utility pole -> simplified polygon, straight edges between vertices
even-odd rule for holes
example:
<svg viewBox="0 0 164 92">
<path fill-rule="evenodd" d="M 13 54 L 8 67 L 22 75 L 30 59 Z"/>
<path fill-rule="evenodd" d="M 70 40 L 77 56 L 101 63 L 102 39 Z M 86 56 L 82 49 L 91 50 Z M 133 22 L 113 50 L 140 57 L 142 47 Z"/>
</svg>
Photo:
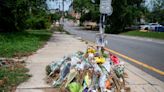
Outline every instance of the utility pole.
<svg viewBox="0 0 164 92">
<path fill-rule="evenodd" d="M 60 1 L 59 4 L 59 11 L 61 14 L 60 7 Z"/>
<path fill-rule="evenodd" d="M 62 19 L 63 25 L 64 27 L 64 1 L 66 0 L 62 0 L 63 10 L 62 15 Z"/>
</svg>

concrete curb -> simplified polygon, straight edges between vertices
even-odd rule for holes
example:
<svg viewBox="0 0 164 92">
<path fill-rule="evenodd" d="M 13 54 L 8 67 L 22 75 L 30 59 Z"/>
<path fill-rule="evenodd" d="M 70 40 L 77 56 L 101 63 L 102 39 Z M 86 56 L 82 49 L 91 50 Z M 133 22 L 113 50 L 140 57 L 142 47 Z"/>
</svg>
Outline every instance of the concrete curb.
<svg viewBox="0 0 164 92">
<path fill-rule="evenodd" d="M 131 92 L 163 92 L 164 90 L 164 82 L 163 82 L 147 73 L 138 68 L 131 64 L 125 61 L 121 58 L 118 58 L 122 61 L 125 62 L 126 69 L 125 70 L 126 73 L 130 75 L 128 76 L 130 77 L 126 78 L 126 85 L 129 86 L 130 86 L 131 90 Z M 91 45 L 95 46 L 95 43 L 88 41 L 84 40 L 87 42 L 88 42 L 89 45 Z"/>
</svg>

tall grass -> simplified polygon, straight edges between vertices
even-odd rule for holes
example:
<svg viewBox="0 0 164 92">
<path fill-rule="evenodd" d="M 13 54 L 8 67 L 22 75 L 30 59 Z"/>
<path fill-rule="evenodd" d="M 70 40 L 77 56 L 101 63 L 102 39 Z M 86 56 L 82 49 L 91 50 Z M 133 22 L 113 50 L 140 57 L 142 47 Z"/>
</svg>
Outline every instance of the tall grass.
<svg viewBox="0 0 164 92">
<path fill-rule="evenodd" d="M 20 32 L 12 32 L 0 33 L 0 57 L 8 57 L 23 56 L 31 54 L 31 53 L 36 51 L 38 49 L 43 46 L 45 42 L 49 39 L 52 33 L 52 32 L 45 30 L 26 30 L 28 31 Z"/>
</svg>

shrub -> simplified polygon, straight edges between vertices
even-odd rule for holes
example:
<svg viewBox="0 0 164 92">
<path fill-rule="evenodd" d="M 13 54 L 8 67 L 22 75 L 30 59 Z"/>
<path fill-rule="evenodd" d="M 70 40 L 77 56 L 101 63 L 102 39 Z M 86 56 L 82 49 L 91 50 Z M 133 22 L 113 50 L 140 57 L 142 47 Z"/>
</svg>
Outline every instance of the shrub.
<svg viewBox="0 0 164 92">
<path fill-rule="evenodd" d="M 60 19 L 62 15 L 60 14 L 54 13 L 56 14 L 49 14 L 49 16 L 51 20 L 51 22 L 55 21 L 60 20 Z"/>
<path fill-rule="evenodd" d="M 66 15 L 68 16 L 66 16 L 64 17 L 71 20 L 75 20 L 76 18 L 70 15 Z"/>
<path fill-rule="evenodd" d="M 49 23 L 47 18 L 38 16 L 39 17 L 34 16 L 36 17 L 33 16 L 31 17 L 26 20 L 27 28 L 30 29 L 28 28 L 33 29 L 44 29 L 48 27 L 49 27 L 50 23 Z"/>
</svg>

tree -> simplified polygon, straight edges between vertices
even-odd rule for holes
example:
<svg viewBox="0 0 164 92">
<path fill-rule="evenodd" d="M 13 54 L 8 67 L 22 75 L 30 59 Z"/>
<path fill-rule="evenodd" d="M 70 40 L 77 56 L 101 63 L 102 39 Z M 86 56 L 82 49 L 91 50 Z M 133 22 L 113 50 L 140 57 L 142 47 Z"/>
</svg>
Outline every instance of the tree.
<svg viewBox="0 0 164 92">
<path fill-rule="evenodd" d="M 0 24 L 0 28 L 6 31 L 17 31 L 24 30 L 26 27 L 26 20 L 29 18 L 30 12 L 28 11 L 32 10 L 32 14 L 34 15 L 38 15 L 39 14 L 43 16 L 42 14 L 45 12 L 46 7 L 45 0 L 0 0 L 0 19 L 1 23 Z"/>
<path fill-rule="evenodd" d="M 47 7 L 46 0 L 28 0 L 28 4 L 29 12 L 34 15 L 37 15 L 43 13 L 47 10 Z"/>
<path fill-rule="evenodd" d="M 73 3 L 73 7 L 76 12 L 80 12 L 82 14 L 87 10 L 90 3 L 90 1 L 88 0 L 74 0 Z"/>
<path fill-rule="evenodd" d="M 112 0 L 113 12 L 113 14 L 109 17 L 107 19 L 107 24 L 111 26 L 109 26 L 107 27 L 105 32 L 107 33 L 111 33 L 115 34 L 118 33 L 123 32 L 125 31 L 125 27 L 128 26 L 132 26 L 130 25 L 135 24 L 136 19 L 137 20 L 139 21 L 141 16 L 143 15 L 142 8 L 143 6 L 141 5 L 143 1 L 144 0 Z"/>
<path fill-rule="evenodd" d="M 141 17 L 145 14 L 146 11 L 144 6 L 142 5 L 144 2 L 144 0 L 112 0 L 113 12 L 113 14 L 112 15 L 107 17 L 107 25 L 111 25 L 107 27 L 106 30 L 107 33 L 118 33 L 123 32 L 126 26 L 131 26 L 131 25 L 136 23 L 137 20 L 139 22 Z M 100 0 L 96 0 L 95 4 L 91 3 L 91 0 L 74 0 L 73 4 L 74 10 L 80 12 L 82 16 L 81 18 L 81 22 L 85 21 L 86 20 L 94 21 L 99 22 L 99 15 L 100 17 L 99 8 Z"/>
<path fill-rule="evenodd" d="M 51 20 L 50 19 L 51 15 L 48 15 L 46 11 L 47 9 L 46 0 L 28 0 L 28 10 L 29 8 L 28 14 L 29 14 L 27 19 L 26 22 L 26 28 L 29 29 L 42 29 L 47 28 L 50 24 Z"/>
<path fill-rule="evenodd" d="M 16 31 L 21 30 L 24 28 L 24 22 L 26 18 L 27 13 L 25 12 L 28 10 L 27 5 L 27 1 L 25 0 L 0 0 L 0 19 L 1 21 L 0 26 L 1 28 L 6 30 L 9 31 L 18 30 Z"/>
<path fill-rule="evenodd" d="M 83 22 L 87 20 L 88 21 L 93 21 L 98 22 L 99 20 L 99 14 L 100 16 L 99 9 L 99 0 L 94 0 L 97 2 L 93 3 L 92 4 L 91 0 L 74 0 L 73 3 L 73 7 L 75 11 L 81 13 L 81 17 L 80 21 Z"/>
<path fill-rule="evenodd" d="M 153 8 L 152 11 L 149 12 L 146 16 L 148 22 L 155 22 L 164 23 L 164 4 L 163 0 L 154 0 L 156 1 L 152 1 Z"/>
<path fill-rule="evenodd" d="M 162 0 L 154 0 L 153 2 L 152 0 L 153 7 L 153 11 L 157 10 L 161 10 L 164 9 L 164 1 Z"/>
</svg>

